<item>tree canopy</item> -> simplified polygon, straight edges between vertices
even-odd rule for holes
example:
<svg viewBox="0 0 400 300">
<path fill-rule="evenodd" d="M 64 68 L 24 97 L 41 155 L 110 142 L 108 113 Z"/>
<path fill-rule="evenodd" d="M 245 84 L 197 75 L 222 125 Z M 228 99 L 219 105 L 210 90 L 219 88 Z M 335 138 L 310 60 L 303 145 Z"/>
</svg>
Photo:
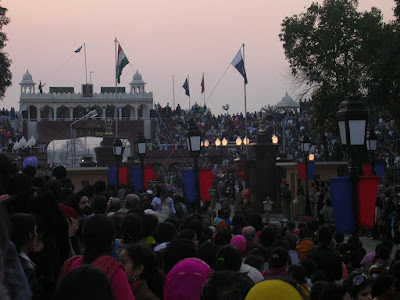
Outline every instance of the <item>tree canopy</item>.
<svg viewBox="0 0 400 300">
<path fill-rule="evenodd" d="M 10 19 L 6 15 L 7 9 L 1 6 L 0 7 L 0 99 L 4 98 L 6 90 L 11 84 L 12 75 L 10 69 L 11 60 L 8 54 L 3 51 L 4 48 L 8 39 L 5 33 L 1 31 L 3 27 L 9 23 Z"/>
<path fill-rule="evenodd" d="M 380 10 L 376 8 L 363 12 L 357 11 L 358 5 L 358 0 L 325 0 L 322 4 L 314 3 L 302 13 L 283 19 L 280 37 L 293 77 L 305 87 L 306 91 L 311 91 L 314 110 L 320 125 L 319 130 L 323 133 L 326 129 L 337 130 L 336 115 L 339 104 L 346 95 L 358 95 L 363 99 L 370 110 L 370 116 L 372 120 L 384 114 L 389 116 L 395 112 L 400 113 L 400 105 L 398 100 L 400 93 L 400 61 L 397 57 L 400 49 L 399 22 L 384 23 Z M 397 5 L 394 11 L 395 16 L 400 17 L 400 0 L 395 0 Z"/>
</svg>

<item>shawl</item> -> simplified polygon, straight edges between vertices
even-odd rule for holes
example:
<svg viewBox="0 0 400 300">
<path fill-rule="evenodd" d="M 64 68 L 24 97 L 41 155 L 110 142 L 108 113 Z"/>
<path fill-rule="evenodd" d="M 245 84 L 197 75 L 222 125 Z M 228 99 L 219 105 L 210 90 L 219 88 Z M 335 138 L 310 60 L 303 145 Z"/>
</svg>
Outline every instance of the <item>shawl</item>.
<svg viewBox="0 0 400 300">
<path fill-rule="evenodd" d="M 202 260 L 195 258 L 188 258 L 177 263 L 167 275 L 163 291 L 163 300 L 196 300 L 200 299 L 202 287 L 205 282 L 212 271 L 208 265 Z"/>
</svg>

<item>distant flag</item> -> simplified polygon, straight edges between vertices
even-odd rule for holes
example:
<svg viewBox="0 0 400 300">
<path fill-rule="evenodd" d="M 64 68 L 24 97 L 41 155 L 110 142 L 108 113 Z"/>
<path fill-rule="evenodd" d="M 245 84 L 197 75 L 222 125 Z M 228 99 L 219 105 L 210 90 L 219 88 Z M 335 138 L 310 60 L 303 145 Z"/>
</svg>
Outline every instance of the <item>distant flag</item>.
<svg viewBox="0 0 400 300">
<path fill-rule="evenodd" d="M 117 75 L 116 78 L 117 76 L 118 83 L 120 83 L 120 77 L 122 73 L 123 68 L 129 63 L 129 62 L 125 54 L 120 45 L 118 45 L 118 62 L 116 71 Z"/>
<path fill-rule="evenodd" d="M 82 44 L 79 48 L 74 51 L 75 53 L 79 53 L 81 50 L 83 46 Z"/>
<path fill-rule="evenodd" d="M 247 78 L 246 72 L 245 69 L 244 62 L 241 51 L 240 49 L 237 54 L 231 63 L 239 72 L 243 77 L 245 81 L 245 85 L 246 84 L 248 83 Z"/>
<path fill-rule="evenodd" d="M 203 74 L 201 84 L 201 94 L 205 92 L 205 88 L 204 77 L 204 72 Z"/>
<path fill-rule="evenodd" d="M 187 78 L 186 77 L 185 83 L 184 81 L 183 87 L 185 90 L 185 94 L 190 97 L 189 84 L 189 82 Z"/>
</svg>

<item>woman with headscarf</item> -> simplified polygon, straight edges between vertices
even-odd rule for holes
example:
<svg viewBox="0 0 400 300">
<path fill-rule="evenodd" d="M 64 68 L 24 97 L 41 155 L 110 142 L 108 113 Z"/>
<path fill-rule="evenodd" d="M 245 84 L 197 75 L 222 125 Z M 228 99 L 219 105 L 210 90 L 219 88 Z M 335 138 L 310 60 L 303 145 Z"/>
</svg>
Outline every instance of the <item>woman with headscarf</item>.
<svg viewBox="0 0 400 300">
<path fill-rule="evenodd" d="M 262 300 L 264 299 L 285 300 L 289 299 L 294 300 L 304 300 L 301 294 L 295 287 L 288 283 L 281 280 L 266 280 L 257 284 L 251 288 L 245 299 L 246 300 Z"/>
<path fill-rule="evenodd" d="M 176 264 L 168 274 L 165 281 L 163 293 L 163 300 L 170 300 L 183 299 L 190 300 L 198 300 L 201 296 L 201 291 L 204 284 L 208 277 L 212 272 L 209 266 L 201 260 L 196 258 L 189 258 L 183 260 Z"/>
</svg>

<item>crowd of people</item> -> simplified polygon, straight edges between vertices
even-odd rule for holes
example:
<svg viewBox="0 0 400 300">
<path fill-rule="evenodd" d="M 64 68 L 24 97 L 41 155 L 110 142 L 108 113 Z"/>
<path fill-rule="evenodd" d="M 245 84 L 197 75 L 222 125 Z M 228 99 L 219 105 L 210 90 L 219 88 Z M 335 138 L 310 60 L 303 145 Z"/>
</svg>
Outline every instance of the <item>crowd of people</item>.
<svg viewBox="0 0 400 300">
<path fill-rule="evenodd" d="M 276 109 L 272 111 L 263 110 L 248 114 L 247 122 L 250 142 L 254 142 L 260 127 L 264 126 L 270 136 L 277 135 L 283 149 L 283 134 L 285 138 L 285 151 L 287 158 L 295 160 L 304 159 L 303 154 L 299 149 L 303 135 L 309 135 L 311 142 L 311 151 L 317 161 L 342 160 L 342 153 L 340 149 L 340 137 L 332 132 L 321 133 L 315 115 L 310 101 L 301 101 L 297 110 L 288 110 L 283 114 Z M 203 133 L 203 139 L 209 141 L 212 147 L 218 137 L 221 141 L 224 137 L 233 144 L 239 136 L 243 141 L 245 130 L 245 118 L 243 114 L 229 114 L 213 115 L 209 108 L 200 106 L 196 104 L 189 110 L 182 110 L 179 104 L 174 111 L 168 104 L 163 108 L 159 103 L 155 108 L 156 115 L 159 119 L 159 126 L 156 139 L 151 142 L 154 149 L 167 150 L 186 147 L 184 136 L 188 129 L 189 122 L 193 120 Z M 378 139 L 377 159 L 385 162 L 387 167 L 400 167 L 400 147 L 398 142 L 399 136 L 395 133 L 393 120 L 382 117 L 377 121 L 378 125 L 374 128 Z M 326 135 L 324 139 L 320 138 L 322 134 Z M 327 141 L 324 146 L 323 140 Z"/>
<path fill-rule="evenodd" d="M 20 173 L 4 155 L 0 155 L 0 299 L 64 299 L 84 300 L 153 299 L 249 299 L 398 299 L 400 295 L 400 251 L 393 253 L 392 235 L 384 236 L 373 252 L 367 253 L 356 233 L 346 238 L 336 233 L 334 224 L 316 218 L 300 223 L 276 221 L 265 223 L 261 215 L 244 209 L 238 209 L 234 215 L 223 209 L 211 223 L 209 212 L 201 213 L 181 197 L 176 196 L 161 179 L 154 189 L 135 191 L 123 185 L 117 189 L 99 181 L 76 192 L 64 166 L 53 168 L 52 176 L 37 176 L 35 167 L 27 165 Z M 385 196 L 392 196 L 392 191 L 382 191 Z"/>
<path fill-rule="evenodd" d="M 311 143 L 311 150 L 316 161 L 339 160 L 343 158 L 340 148 L 339 134 L 318 130 L 320 126 L 317 121 L 310 101 L 300 101 L 298 110 L 287 110 L 283 113 L 274 107 L 266 108 L 254 113 L 248 113 L 247 117 L 248 137 L 251 142 L 255 142 L 259 129 L 263 126 L 271 137 L 276 134 L 280 142 L 281 147 L 288 159 L 299 160 L 304 159 L 304 155 L 300 150 L 300 145 L 303 135 L 309 135 Z M 210 147 L 214 146 L 215 140 L 225 138 L 231 143 L 235 143 L 237 136 L 244 140 L 245 134 L 245 117 L 242 113 L 214 115 L 207 106 L 199 106 L 196 102 L 190 110 L 184 110 L 178 105 L 174 110 L 168 104 L 163 107 L 159 104 L 155 104 L 152 116 L 158 119 L 158 126 L 155 138 L 148 143 L 149 150 L 170 150 L 187 147 L 185 139 L 185 135 L 189 128 L 190 121 L 194 121 L 203 134 L 203 140 L 207 139 L 210 143 Z M 393 121 L 383 116 L 377 120 L 377 124 L 374 129 L 378 139 L 378 150 L 376 154 L 377 159 L 384 162 L 387 167 L 400 167 L 400 148 L 399 137 L 395 130 Z M 4 108 L 0 112 L 0 145 L 4 151 L 11 151 L 15 142 L 22 138 L 22 134 L 10 126 L 10 120 L 18 119 L 18 115 L 13 107 L 10 111 Z M 325 138 L 320 138 L 323 133 Z"/>
</svg>

